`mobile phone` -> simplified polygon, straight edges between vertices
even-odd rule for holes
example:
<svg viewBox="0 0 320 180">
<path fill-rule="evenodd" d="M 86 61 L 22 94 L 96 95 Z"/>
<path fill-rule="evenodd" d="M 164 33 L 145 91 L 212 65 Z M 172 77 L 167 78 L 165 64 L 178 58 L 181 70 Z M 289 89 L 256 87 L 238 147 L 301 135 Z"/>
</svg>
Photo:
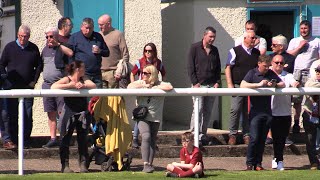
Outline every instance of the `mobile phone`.
<svg viewBox="0 0 320 180">
<path fill-rule="evenodd" d="M 271 82 L 272 83 L 276 83 L 276 79 L 271 79 L 270 83 Z"/>
</svg>

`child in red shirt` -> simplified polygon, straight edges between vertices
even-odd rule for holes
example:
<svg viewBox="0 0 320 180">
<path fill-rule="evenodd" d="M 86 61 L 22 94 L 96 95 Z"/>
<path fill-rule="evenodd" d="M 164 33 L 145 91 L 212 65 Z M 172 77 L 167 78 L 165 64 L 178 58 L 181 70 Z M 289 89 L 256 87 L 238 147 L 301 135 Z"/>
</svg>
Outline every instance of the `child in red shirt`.
<svg viewBox="0 0 320 180">
<path fill-rule="evenodd" d="M 202 154 L 199 148 L 196 147 L 192 144 L 194 143 L 193 138 L 194 135 L 190 132 L 185 132 L 182 136 L 182 143 L 183 147 L 180 151 L 180 157 L 181 161 L 180 163 L 174 162 L 170 164 L 167 165 L 167 170 L 170 171 L 166 173 L 167 178 L 168 177 L 195 177 L 195 176 L 199 177 L 203 177 L 204 175 L 203 171 L 204 167 L 202 158 Z"/>
</svg>

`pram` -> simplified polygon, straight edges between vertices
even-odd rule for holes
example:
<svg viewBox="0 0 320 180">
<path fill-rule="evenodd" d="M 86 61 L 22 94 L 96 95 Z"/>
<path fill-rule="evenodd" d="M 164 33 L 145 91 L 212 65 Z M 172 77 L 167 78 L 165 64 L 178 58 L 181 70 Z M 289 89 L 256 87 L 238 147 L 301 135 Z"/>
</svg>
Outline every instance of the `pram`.
<svg viewBox="0 0 320 180">
<path fill-rule="evenodd" d="M 92 147 L 92 152 L 89 157 L 88 164 L 88 168 L 92 161 L 95 161 L 95 164 L 100 165 L 101 165 L 101 170 L 102 172 L 111 171 L 119 171 L 117 162 L 115 162 L 113 157 L 111 155 L 107 155 L 105 152 L 104 142 L 106 134 L 105 135 L 106 124 L 100 121 L 99 122 L 95 124 L 91 123 L 90 128 L 92 132 L 92 144 L 91 149 Z M 130 165 L 132 161 L 132 156 L 128 153 L 126 153 L 124 157 L 122 159 L 123 166 L 120 171 L 129 171 L 130 169 Z"/>
<path fill-rule="evenodd" d="M 118 162 L 123 164 L 121 169 L 118 168 L 118 164 L 115 160 L 116 158 L 109 154 L 106 154 L 106 148 L 105 143 L 106 135 L 106 131 L 108 123 L 106 123 L 103 119 L 99 118 L 97 122 L 92 115 L 92 120 L 92 121 L 90 125 L 90 128 L 92 135 L 90 139 L 91 143 L 92 152 L 89 156 L 88 163 L 88 168 L 92 161 L 95 161 L 95 164 L 100 165 L 101 165 L 101 170 L 102 172 L 109 171 L 119 171 L 130 170 L 130 165 L 132 161 L 132 156 L 124 150 L 125 154 L 124 152 L 120 159 L 118 159 Z M 103 101 L 107 99 L 101 99 L 103 100 L 99 101 L 99 97 L 93 97 L 90 101 L 89 106 L 88 108 L 90 113 L 93 115 L 95 113 L 99 114 L 102 109 L 100 111 L 99 109 L 99 105 L 102 105 Z M 98 103 L 98 107 L 94 106 Z M 106 143 L 109 142 L 108 140 Z"/>
</svg>

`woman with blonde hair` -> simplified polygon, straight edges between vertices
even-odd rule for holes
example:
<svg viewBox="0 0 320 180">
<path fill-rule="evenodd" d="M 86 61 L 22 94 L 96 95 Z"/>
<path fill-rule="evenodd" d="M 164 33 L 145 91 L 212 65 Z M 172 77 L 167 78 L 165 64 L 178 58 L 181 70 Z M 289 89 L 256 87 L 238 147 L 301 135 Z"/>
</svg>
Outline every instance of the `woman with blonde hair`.
<svg viewBox="0 0 320 180">
<path fill-rule="evenodd" d="M 160 124 L 162 120 L 163 113 L 164 97 L 162 96 L 137 96 L 137 105 L 146 107 L 148 110 L 146 117 L 142 119 L 137 119 L 138 127 L 142 137 L 141 150 L 142 157 L 144 164 L 143 172 L 151 173 L 155 170 L 152 165 L 156 149 L 156 143 L 157 135 Z M 127 88 L 144 89 L 161 89 L 167 91 L 174 89 L 170 83 L 166 82 L 159 81 L 158 76 L 158 71 L 156 67 L 152 65 L 146 65 L 143 69 L 142 74 L 142 78 L 129 84 Z"/>
</svg>

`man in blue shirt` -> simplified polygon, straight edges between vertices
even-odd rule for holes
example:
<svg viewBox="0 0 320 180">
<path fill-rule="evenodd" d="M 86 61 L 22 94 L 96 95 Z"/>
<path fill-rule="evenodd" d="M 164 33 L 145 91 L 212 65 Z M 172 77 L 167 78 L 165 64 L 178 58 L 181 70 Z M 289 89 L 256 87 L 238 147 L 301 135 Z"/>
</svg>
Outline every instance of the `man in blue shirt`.
<svg viewBox="0 0 320 180">
<path fill-rule="evenodd" d="M 101 67 L 102 56 L 105 57 L 109 57 L 109 50 L 102 36 L 98 33 L 93 31 L 94 27 L 94 21 L 90 18 L 84 18 L 81 25 L 80 31 L 72 34 L 68 42 L 72 49 L 74 53 L 72 60 L 79 60 L 84 62 L 86 70 L 86 75 L 95 83 L 98 88 L 102 88 L 102 84 Z"/>
<path fill-rule="evenodd" d="M 266 137 L 271 124 L 272 119 L 271 102 L 271 96 L 250 96 L 251 107 L 249 115 L 250 133 L 250 141 L 248 146 L 247 155 L 247 166 L 246 170 L 252 170 L 254 169 L 258 171 L 264 169 L 262 166 L 262 158 L 264 150 Z M 271 64 L 271 57 L 264 55 L 260 55 L 258 61 L 258 67 L 250 70 L 241 82 L 240 87 L 243 88 L 254 88 L 271 87 L 275 87 L 284 88 L 285 86 L 284 82 L 271 70 L 269 68 Z"/>
</svg>

